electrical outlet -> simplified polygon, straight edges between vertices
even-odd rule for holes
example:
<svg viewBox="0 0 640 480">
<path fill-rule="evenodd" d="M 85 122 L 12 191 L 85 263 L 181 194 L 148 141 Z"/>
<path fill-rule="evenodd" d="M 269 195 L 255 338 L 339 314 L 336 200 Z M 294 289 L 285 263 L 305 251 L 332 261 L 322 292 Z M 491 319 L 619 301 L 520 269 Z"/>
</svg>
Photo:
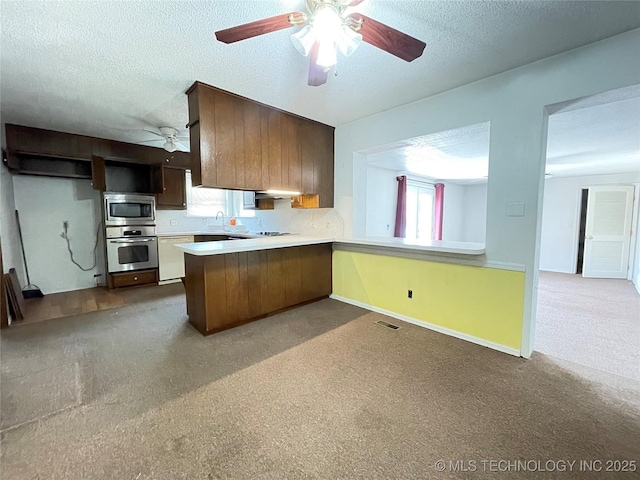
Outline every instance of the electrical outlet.
<svg viewBox="0 0 640 480">
<path fill-rule="evenodd" d="M 170 226 L 177 226 L 178 224 L 178 223 L 177 219 L 171 219 L 170 222 Z"/>
<path fill-rule="evenodd" d="M 202 220 L 202 224 L 206 225 L 207 223 L 207 217 L 203 217 Z"/>
<path fill-rule="evenodd" d="M 413 294 L 412 290 L 408 290 L 408 298 L 411 299 L 412 299 Z"/>
</svg>

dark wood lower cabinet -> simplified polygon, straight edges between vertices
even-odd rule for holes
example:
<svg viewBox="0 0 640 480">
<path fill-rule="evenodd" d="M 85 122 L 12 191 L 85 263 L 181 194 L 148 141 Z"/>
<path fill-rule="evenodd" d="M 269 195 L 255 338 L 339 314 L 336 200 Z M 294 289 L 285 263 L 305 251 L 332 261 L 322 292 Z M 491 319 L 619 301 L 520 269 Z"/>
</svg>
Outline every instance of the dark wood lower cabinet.
<svg viewBox="0 0 640 480">
<path fill-rule="evenodd" d="M 144 285 L 153 284 L 158 282 L 158 269 L 150 269 L 148 270 L 142 270 L 127 272 L 114 273 L 108 274 L 108 288 L 116 288 L 133 286 L 138 285 Z"/>
<path fill-rule="evenodd" d="M 324 244 L 205 256 L 185 255 L 187 310 L 190 323 L 204 335 L 211 334 L 256 320 L 289 308 L 324 298 L 330 295 L 332 290 L 332 248 L 330 244 Z"/>
</svg>

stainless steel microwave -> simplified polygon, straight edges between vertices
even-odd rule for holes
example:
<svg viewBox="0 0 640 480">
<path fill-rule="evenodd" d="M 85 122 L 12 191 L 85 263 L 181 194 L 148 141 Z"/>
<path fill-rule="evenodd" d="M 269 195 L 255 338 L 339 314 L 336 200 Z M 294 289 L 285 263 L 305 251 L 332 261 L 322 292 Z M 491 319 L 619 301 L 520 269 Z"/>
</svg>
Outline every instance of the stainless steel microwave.
<svg viewBox="0 0 640 480">
<path fill-rule="evenodd" d="M 142 225 L 155 225 L 155 197 L 151 195 L 144 195 L 113 193 L 103 193 L 104 202 L 105 226 Z"/>
</svg>

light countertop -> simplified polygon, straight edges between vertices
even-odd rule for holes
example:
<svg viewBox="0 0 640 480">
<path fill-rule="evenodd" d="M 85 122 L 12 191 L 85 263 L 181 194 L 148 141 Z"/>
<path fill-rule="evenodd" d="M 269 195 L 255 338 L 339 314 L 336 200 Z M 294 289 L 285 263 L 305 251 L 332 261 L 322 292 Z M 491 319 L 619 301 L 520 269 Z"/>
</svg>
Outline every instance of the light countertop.
<svg viewBox="0 0 640 480">
<path fill-rule="evenodd" d="M 170 237 L 193 236 L 199 235 L 224 236 L 231 236 L 245 238 L 261 238 L 263 237 L 254 232 L 243 231 L 237 232 L 232 231 L 214 230 L 206 230 L 202 231 L 178 232 L 169 232 L 157 233 L 157 237 Z"/>
<path fill-rule="evenodd" d="M 376 247 L 428 252 L 443 253 L 466 255 L 481 255 L 485 253 L 485 245 L 481 243 L 446 241 L 433 240 L 429 241 L 419 240 L 408 240 L 403 238 L 385 237 L 367 237 L 365 238 L 341 238 L 335 239 L 335 243 Z"/>
<path fill-rule="evenodd" d="M 239 240 L 233 240 L 179 244 L 175 246 L 189 254 L 201 256 L 291 247 L 327 243 L 331 243 L 387 249 L 429 253 L 440 253 L 477 256 L 485 253 L 485 244 L 477 243 L 438 241 L 410 241 L 405 239 L 384 237 L 358 238 L 342 238 L 314 237 L 298 235 L 288 235 L 286 236 L 251 238 Z"/>
<path fill-rule="evenodd" d="M 331 243 L 335 240 L 332 238 L 314 237 L 297 235 L 287 235 L 285 236 L 251 238 L 236 240 L 229 240 L 209 242 L 202 242 L 174 245 L 178 248 L 189 254 L 202 256 L 242 252 L 273 249 L 318 244 L 327 243 Z"/>
</svg>

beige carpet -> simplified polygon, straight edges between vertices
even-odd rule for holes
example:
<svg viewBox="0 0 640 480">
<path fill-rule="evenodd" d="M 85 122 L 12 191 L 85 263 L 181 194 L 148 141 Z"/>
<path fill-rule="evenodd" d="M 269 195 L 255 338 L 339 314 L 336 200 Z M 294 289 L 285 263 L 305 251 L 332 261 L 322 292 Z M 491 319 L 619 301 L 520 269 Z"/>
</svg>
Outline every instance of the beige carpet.
<svg viewBox="0 0 640 480">
<path fill-rule="evenodd" d="M 535 350 L 563 360 L 640 382 L 640 295 L 630 281 L 614 279 L 595 279 L 574 275 L 546 272 L 540 272 L 536 325 L 536 337 Z"/>
<path fill-rule="evenodd" d="M 631 474 L 586 474 L 575 464 L 572 472 L 494 472 L 489 461 L 529 460 L 528 469 L 551 468 L 546 460 L 640 460 L 640 389 L 631 394 L 633 386 L 604 386 L 571 373 L 539 353 L 530 362 L 391 319 L 402 327 L 397 332 L 374 324 L 381 316 L 329 299 L 206 338 L 187 326 L 181 285 L 166 285 L 164 298 L 123 308 L 17 327 L 1 332 L 2 479 L 288 479 L 637 478 Z M 452 472 L 449 461 L 475 461 L 476 473 Z M 445 460 L 445 472 L 437 472 L 438 460 Z"/>
</svg>

